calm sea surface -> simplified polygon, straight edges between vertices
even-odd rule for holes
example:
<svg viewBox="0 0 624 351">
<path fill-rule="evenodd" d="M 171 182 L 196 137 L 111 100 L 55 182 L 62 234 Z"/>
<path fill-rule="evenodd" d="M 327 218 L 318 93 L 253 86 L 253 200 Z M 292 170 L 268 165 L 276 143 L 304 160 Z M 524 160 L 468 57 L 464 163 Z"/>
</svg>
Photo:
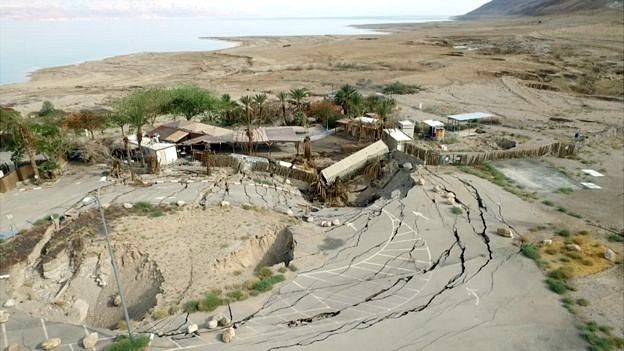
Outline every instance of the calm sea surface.
<svg viewBox="0 0 624 351">
<path fill-rule="evenodd" d="M 247 19 L 183 18 L 159 19 L 78 20 L 54 21 L 0 21 L 0 84 L 16 83 L 28 80 L 29 73 L 40 68 L 72 64 L 119 55 L 142 52 L 202 51 L 223 49 L 232 46 L 232 43 L 198 37 L 294 35 L 355 34 L 373 33 L 369 31 L 352 27 L 349 25 L 383 23 L 424 22 L 446 20 L 446 17 L 356 17 L 354 18 L 305 18 Z"/>
</svg>

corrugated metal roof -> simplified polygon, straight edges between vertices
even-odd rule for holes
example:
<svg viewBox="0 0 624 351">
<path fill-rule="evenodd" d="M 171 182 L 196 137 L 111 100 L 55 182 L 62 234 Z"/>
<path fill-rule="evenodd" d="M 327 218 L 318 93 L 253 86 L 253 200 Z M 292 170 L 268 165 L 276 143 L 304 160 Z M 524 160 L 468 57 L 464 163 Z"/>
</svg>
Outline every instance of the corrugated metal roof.
<svg viewBox="0 0 624 351">
<path fill-rule="evenodd" d="M 464 121 L 477 120 L 487 118 L 495 117 L 495 115 L 489 113 L 481 112 L 476 112 L 472 113 L 458 114 L 446 116 L 450 119 L 457 121 Z"/>
<path fill-rule="evenodd" d="M 167 141 L 175 143 L 179 142 L 182 139 L 189 135 L 189 133 L 181 130 L 176 130 L 176 131 L 169 135 L 165 137 L 161 137 L 161 139 Z"/>
<path fill-rule="evenodd" d="M 382 141 L 380 140 L 357 152 L 326 168 L 321 171 L 322 178 L 325 180 L 326 184 L 332 184 L 337 177 L 343 177 L 348 176 L 362 167 L 370 160 L 383 156 L 389 152 L 387 145 Z"/>
<path fill-rule="evenodd" d="M 201 136 L 187 140 L 181 143 L 184 145 L 194 145 L 203 143 L 210 144 L 216 144 L 224 142 L 229 142 L 229 138 L 226 139 L 228 140 L 221 140 L 221 138 L 209 135 L 201 135 Z"/>
<path fill-rule="evenodd" d="M 193 121 L 180 120 L 178 121 L 173 121 L 163 125 L 162 126 L 184 130 L 188 132 L 199 134 L 206 134 L 214 136 L 221 136 L 230 135 L 234 132 L 231 130 L 215 126 Z"/>
</svg>

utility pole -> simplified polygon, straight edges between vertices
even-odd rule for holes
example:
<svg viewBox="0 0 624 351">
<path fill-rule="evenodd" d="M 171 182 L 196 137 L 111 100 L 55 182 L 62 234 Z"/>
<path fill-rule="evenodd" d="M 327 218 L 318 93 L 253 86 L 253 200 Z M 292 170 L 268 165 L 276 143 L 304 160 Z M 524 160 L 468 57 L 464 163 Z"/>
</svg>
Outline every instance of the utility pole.
<svg viewBox="0 0 624 351">
<path fill-rule="evenodd" d="M 118 291 L 120 297 L 125 319 L 127 326 L 128 337 L 132 339 L 131 325 L 124 294 L 119 277 L 114 251 L 112 246 L 110 240 L 107 224 L 104 213 L 104 209 L 101 205 L 100 196 L 100 190 L 102 185 L 107 181 L 106 177 L 101 177 L 98 184 L 97 191 L 97 195 L 96 199 L 101 218 L 102 223 L 104 231 L 104 235 L 108 249 L 111 261 L 112 268 Z"/>
</svg>

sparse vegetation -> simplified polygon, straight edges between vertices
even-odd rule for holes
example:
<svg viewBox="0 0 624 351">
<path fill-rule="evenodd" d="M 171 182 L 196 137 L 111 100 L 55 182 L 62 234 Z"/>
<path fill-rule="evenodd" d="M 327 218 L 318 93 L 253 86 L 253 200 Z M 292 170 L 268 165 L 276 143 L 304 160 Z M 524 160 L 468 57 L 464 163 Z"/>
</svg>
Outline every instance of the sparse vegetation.
<svg viewBox="0 0 624 351">
<path fill-rule="evenodd" d="M 257 272 L 256 270 L 255 275 L 261 280 L 269 278 L 274 275 L 273 274 L 272 270 L 268 267 L 261 267 Z"/>
<path fill-rule="evenodd" d="M 521 253 L 526 257 L 535 260 L 539 260 L 540 256 L 538 249 L 532 244 L 523 244 L 521 247 Z"/>
<path fill-rule="evenodd" d="M 598 325 L 595 321 L 591 321 L 583 324 L 578 327 L 581 335 L 590 345 L 589 350 L 594 351 L 610 351 L 624 348 L 624 339 L 622 338 L 612 336 L 610 327 Z"/>
<path fill-rule="evenodd" d="M 549 289 L 554 292 L 561 295 L 568 291 L 568 286 L 561 280 L 556 279 L 552 278 L 546 278 L 546 283 Z"/>
<path fill-rule="evenodd" d="M 452 207 L 451 209 L 451 213 L 457 215 L 459 215 L 463 213 L 463 210 L 459 207 Z"/>
<path fill-rule="evenodd" d="M 488 162 L 480 165 L 470 167 L 468 166 L 460 166 L 459 169 L 466 173 L 471 174 L 490 181 L 504 189 L 506 191 L 528 201 L 536 199 L 536 195 L 523 190 L 513 183 L 514 182 Z"/>
<path fill-rule="evenodd" d="M 106 351 L 139 351 L 144 349 L 149 343 L 149 337 L 145 335 L 135 336 L 130 339 L 126 336 L 122 335 L 116 338 L 115 342 L 105 348 Z"/>
<path fill-rule="evenodd" d="M 556 193 L 567 194 L 565 195 L 570 194 L 574 191 L 572 188 L 567 187 L 564 187 L 557 189 Z"/>
<path fill-rule="evenodd" d="M 556 231 L 556 234 L 563 237 L 569 237 L 570 235 L 570 231 L 567 229 L 560 229 Z"/>
<path fill-rule="evenodd" d="M 542 200 L 542 204 L 547 205 L 545 206 L 549 206 L 551 207 L 555 205 L 552 201 L 548 200 L 544 200 L 543 202 Z"/>
<path fill-rule="evenodd" d="M 384 86 L 382 90 L 383 94 L 397 94 L 399 95 L 414 94 L 424 89 L 421 86 L 402 83 L 397 81 L 390 84 Z"/>
</svg>

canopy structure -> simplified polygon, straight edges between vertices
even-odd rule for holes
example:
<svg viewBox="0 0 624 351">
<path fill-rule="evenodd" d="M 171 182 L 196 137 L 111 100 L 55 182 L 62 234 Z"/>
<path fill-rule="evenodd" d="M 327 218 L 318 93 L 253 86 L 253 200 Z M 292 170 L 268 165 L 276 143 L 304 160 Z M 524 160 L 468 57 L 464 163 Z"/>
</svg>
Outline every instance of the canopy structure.
<svg viewBox="0 0 624 351">
<path fill-rule="evenodd" d="M 468 113 L 451 115 L 447 116 L 449 124 L 453 130 L 457 128 L 459 124 L 474 122 L 478 122 L 483 120 L 492 119 L 496 117 L 496 115 L 490 113 L 482 112 L 476 112 L 472 113 Z"/>
<path fill-rule="evenodd" d="M 383 141 L 380 140 L 330 166 L 321 171 L 321 180 L 327 185 L 333 184 L 338 177 L 347 177 L 366 165 L 370 161 L 390 153 L 388 147 Z"/>
</svg>

